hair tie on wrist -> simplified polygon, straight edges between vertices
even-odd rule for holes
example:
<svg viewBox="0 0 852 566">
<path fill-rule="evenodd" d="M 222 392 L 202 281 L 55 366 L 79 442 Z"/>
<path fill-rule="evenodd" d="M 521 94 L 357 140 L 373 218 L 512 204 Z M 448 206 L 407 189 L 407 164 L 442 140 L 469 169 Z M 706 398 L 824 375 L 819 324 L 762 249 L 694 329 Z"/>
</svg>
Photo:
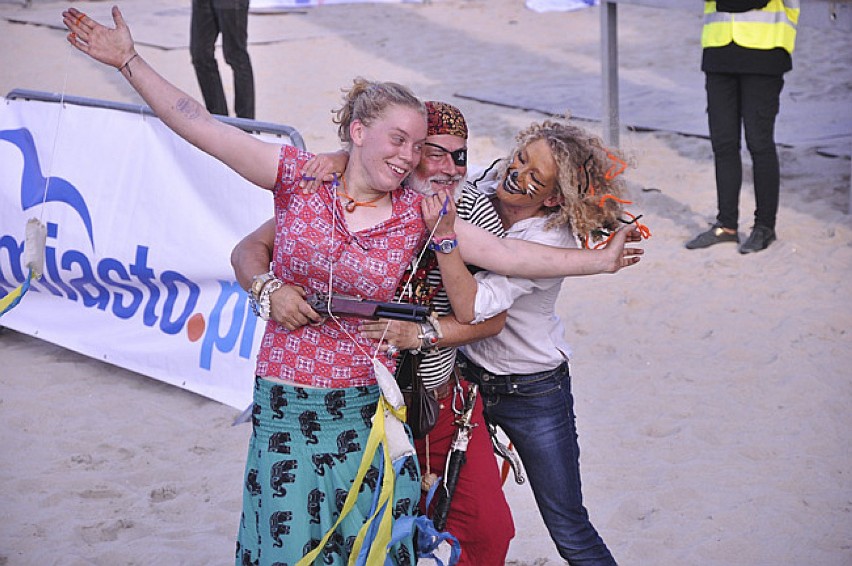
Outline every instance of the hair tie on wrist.
<svg viewBox="0 0 852 566">
<path fill-rule="evenodd" d="M 129 63 L 139 56 L 138 53 L 134 53 L 125 63 L 118 68 L 118 72 L 120 73 L 126 68 L 127 68 L 129 77 L 132 77 L 132 71 L 128 68 Z"/>
</svg>

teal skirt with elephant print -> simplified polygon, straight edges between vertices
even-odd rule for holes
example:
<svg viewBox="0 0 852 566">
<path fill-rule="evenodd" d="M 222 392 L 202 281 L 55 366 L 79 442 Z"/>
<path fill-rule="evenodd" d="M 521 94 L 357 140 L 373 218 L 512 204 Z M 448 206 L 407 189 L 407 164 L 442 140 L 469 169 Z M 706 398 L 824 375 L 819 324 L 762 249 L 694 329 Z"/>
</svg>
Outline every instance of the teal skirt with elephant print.
<svg viewBox="0 0 852 566">
<path fill-rule="evenodd" d="M 252 419 L 253 430 L 249 445 L 244 482 L 243 507 L 237 541 L 236 564 L 294 566 L 306 554 L 315 548 L 338 520 L 348 493 L 362 462 L 379 396 L 378 386 L 337 389 L 303 388 L 256 378 Z M 353 507 L 339 524 L 316 559 L 316 564 L 347 565 L 357 535 L 372 512 L 380 489 L 383 466 L 382 451 L 378 450 L 373 458 Z M 414 514 L 420 497 L 420 478 L 416 460 L 408 457 L 396 476 L 391 508 L 394 518 Z M 412 540 L 409 536 L 391 547 L 388 553 L 392 563 L 403 566 L 416 564 Z"/>
</svg>

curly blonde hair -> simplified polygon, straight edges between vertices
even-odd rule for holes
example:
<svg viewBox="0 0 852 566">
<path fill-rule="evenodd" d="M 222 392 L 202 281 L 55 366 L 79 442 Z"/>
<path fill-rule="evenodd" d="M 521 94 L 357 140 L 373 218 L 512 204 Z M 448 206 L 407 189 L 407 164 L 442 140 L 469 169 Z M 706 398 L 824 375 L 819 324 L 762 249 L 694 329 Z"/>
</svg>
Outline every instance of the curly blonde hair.
<svg viewBox="0 0 852 566">
<path fill-rule="evenodd" d="M 384 82 L 370 81 L 362 77 L 356 77 L 353 81 L 353 85 L 348 89 L 343 89 L 343 105 L 332 113 L 336 114 L 333 120 L 338 126 L 338 136 L 345 149 L 351 149 L 350 125 L 354 120 L 358 120 L 367 126 L 380 117 L 390 106 L 397 105 L 408 107 L 416 110 L 422 114 L 425 120 L 427 115 L 425 106 L 421 100 L 415 96 L 411 90 L 404 86 L 393 82 Z"/>
<path fill-rule="evenodd" d="M 547 120 L 541 123 L 534 123 L 517 135 L 516 151 L 540 139 L 547 143 L 558 167 L 557 190 L 562 197 L 561 204 L 551 209 L 554 215 L 548 222 L 547 227 L 570 225 L 575 233 L 584 241 L 597 241 L 619 226 L 622 207 L 619 201 L 624 199 L 624 182 L 620 175 L 624 162 L 619 152 L 605 147 L 600 138 L 582 128 Z"/>
</svg>

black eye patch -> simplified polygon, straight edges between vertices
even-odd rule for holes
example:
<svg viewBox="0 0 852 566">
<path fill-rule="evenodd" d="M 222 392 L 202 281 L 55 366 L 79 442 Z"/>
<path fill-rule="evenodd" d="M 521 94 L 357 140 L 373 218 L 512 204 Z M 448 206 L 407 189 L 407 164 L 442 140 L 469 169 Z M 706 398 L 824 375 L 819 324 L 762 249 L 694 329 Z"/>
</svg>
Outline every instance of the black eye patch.
<svg viewBox="0 0 852 566">
<path fill-rule="evenodd" d="M 424 142 L 424 144 L 429 146 L 434 147 L 450 155 L 451 159 L 456 166 L 466 166 L 467 160 L 467 147 L 461 148 L 454 151 L 451 151 L 437 144 L 430 142 Z"/>
</svg>

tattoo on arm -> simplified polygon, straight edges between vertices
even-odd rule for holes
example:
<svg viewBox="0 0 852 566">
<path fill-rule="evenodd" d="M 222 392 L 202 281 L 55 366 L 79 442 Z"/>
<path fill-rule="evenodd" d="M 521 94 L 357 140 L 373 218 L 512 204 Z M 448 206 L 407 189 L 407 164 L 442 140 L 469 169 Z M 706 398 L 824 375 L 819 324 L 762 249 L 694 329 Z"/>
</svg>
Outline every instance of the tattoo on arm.
<svg viewBox="0 0 852 566">
<path fill-rule="evenodd" d="M 182 97 L 176 102 L 176 109 L 188 119 L 194 120 L 200 117 L 200 104 L 193 99 Z"/>
</svg>

